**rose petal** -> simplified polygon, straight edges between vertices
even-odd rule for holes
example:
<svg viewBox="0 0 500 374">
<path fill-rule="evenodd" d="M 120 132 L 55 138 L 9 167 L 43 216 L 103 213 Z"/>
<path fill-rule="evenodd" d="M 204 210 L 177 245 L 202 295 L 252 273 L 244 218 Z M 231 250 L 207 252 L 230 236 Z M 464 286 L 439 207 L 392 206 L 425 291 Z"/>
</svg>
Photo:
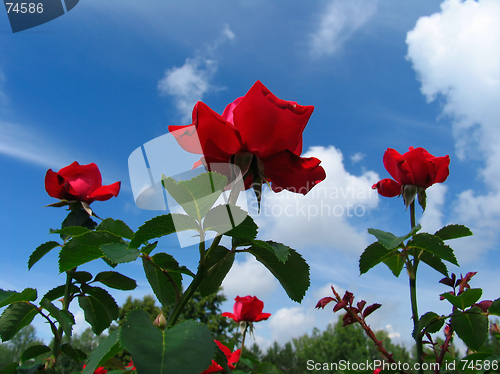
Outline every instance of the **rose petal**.
<svg viewBox="0 0 500 374">
<path fill-rule="evenodd" d="M 89 198 L 93 201 L 95 200 L 100 201 L 104 201 L 109 199 L 112 197 L 117 197 L 119 193 L 121 185 L 121 182 L 115 182 L 114 184 L 102 186 L 97 189 L 90 194 Z"/>
<path fill-rule="evenodd" d="M 397 196 L 401 194 L 401 187 L 402 185 L 395 181 L 391 179 L 387 178 L 385 178 L 372 186 L 372 189 L 377 189 L 379 194 L 386 197 L 393 197 Z"/>
<path fill-rule="evenodd" d="M 402 184 L 414 184 L 413 174 L 408 165 L 405 161 L 404 157 L 398 152 L 394 149 L 388 148 L 384 154 L 383 158 L 383 162 L 386 169 L 391 175 L 394 179 Z"/>
</svg>

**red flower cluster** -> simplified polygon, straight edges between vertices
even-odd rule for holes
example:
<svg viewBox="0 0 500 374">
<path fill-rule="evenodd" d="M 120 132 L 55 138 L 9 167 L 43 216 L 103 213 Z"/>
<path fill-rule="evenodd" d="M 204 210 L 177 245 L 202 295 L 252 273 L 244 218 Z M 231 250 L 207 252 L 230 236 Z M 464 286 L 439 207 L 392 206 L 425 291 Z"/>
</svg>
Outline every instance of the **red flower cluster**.
<svg viewBox="0 0 500 374">
<path fill-rule="evenodd" d="M 394 179 L 385 178 L 372 186 L 373 189 L 377 189 L 380 195 L 387 197 L 394 197 L 403 194 L 407 206 L 413 201 L 417 193 L 419 194 L 419 203 L 425 210 L 425 189 L 436 183 L 441 183 L 445 181 L 449 174 L 449 167 L 450 159 L 448 155 L 443 157 L 436 157 L 432 155 L 423 148 L 416 148 L 410 147 L 409 151 L 401 155 L 395 149 L 388 148 L 383 157 L 384 166 Z"/>
<path fill-rule="evenodd" d="M 226 312 L 221 314 L 222 316 L 231 318 L 238 323 L 243 321 L 248 322 L 258 322 L 263 320 L 267 320 L 271 315 L 270 313 L 262 313 L 264 303 L 255 296 L 249 296 L 241 297 L 237 296 L 235 299 L 235 303 L 233 307 L 233 313 Z"/>
<path fill-rule="evenodd" d="M 169 130 L 176 138 L 181 147 L 189 152 L 204 155 L 202 161 L 210 170 L 210 164 L 237 164 L 245 178 L 245 185 L 247 189 L 252 186 L 259 192 L 263 181 L 272 183 L 272 188 L 276 193 L 284 189 L 305 194 L 316 184 L 325 179 L 326 175 L 317 158 L 301 158 L 302 146 L 302 133 L 313 111 L 314 106 L 302 106 L 294 102 L 282 100 L 273 95 L 261 82 L 257 81 L 244 97 L 240 97 L 226 107 L 221 116 L 201 101 L 196 104 L 193 111 L 193 124 L 184 126 L 169 126 Z"/>
<path fill-rule="evenodd" d="M 217 345 L 222 351 L 225 355 L 228 361 L 228 365 L 231 370 L 235 368 L 235 364 L 239 361 L 241 353 L 239 349 L 232 353 L 228 348 L 217 340 L 214 340 Z M 205 374 L 223 372 L 224 370 L 216 361 L 212 360 L 212 365 L 200 374 Z"/>
<path fill-rule="evenodd" d="M 103 186 L 101 174 L 96 164 L 92 163 L 87 165 L 80 165 L 76 161 L 71 164 L 59 170 L 57 173 L 49 169 L 46 174 L 45 179 L 45 189 L 50 196 L 61 200 L 70 202 L 79 201 L 90 205 L 94 200 L 104 201 L 118 195 L 121 183 L 117 182 L 110 185 Z"/>
</svg>

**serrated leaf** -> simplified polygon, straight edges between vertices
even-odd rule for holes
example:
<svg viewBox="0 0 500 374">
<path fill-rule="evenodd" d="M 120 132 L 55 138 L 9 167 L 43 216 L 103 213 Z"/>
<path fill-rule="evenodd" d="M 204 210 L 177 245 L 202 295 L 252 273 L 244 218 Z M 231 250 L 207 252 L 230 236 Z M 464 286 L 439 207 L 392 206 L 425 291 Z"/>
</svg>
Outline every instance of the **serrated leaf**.
<svg viewBox="0 0 500 374">
<path fill-rule="evenodd" d="M 359 264 L 360 271 L 360 275 L 366 273 L 367 271 L 388 258 L 393 255 L 394 250 L 388 249 L 379 242 L 375 242 L 368 246 L 360 257 Z"/>
<path fill-rule="evenodd" d="M 446 266 L 440 258 L 436 256 L 431 253 L 424 251 L 420 256 L 420 260 L 428 265 L 445 276 L 446 277 L 448 277 L 448 271 Z"/>
<path fill-rule="evenodd" d="M 89 359 L 85 368 L 83 371 L 83 374 L 93 374 L 95 370 L 110 358 L 114 356 L 123 350 L 123 348 L 119 341 L 119 329 L 113 332 L 106 338 L 94 349 L 92 351 L 89 356 Z"/>
<path fill-rule="evenodd" d="M 59 255 L 59 269 L 61 273 L 104 256 L 104 254 L 100 248 L 102 245 L 110 243 L 123 243 L 123 239 L 120 237 L 105 231 L 93 231 L 73 238 L 64 245 Z"/>
<path fill-rule="evenodd" d="M 292 300 L 299 302 L 303 299 L 304 295 L 310 284 L 309 275 L 309 266 L 299 253 L 292 249 L 289 249 L 290 253 L 286 263 L 280 262 L 274 253 L 257 245 L 254 245 L 247 250 L 254 255 L 258 261 L 262 263 L 278 280 Z"/>
<path fill-rule="evenodd" d="M 109 243 L 101 246 L 100 248 L 107 258 L 114 263 L 125 263 L 135 261 L 140 254 L 139 250 L 135 248 L 128 248 L 128 244 L 122 243 Z"/>
<path fill-rule="evenodd" d="M 77 362 L 83 361 L 83 360 L 87 359 L 87 354 L 81 350 L 77 348 L 75 348 L 69 344 L 65 343 L 60 346 L 60 349 L 62 353 L 71 358 Z"/>
<path fill-rule="evenodd" d="M 72 278 L 76 280 L 80 284 L 89 282 L 93 278 L 91 274 L 89 272 L 83 271 L 75 271 L 77 272 L 72 272 Z"/>
<path fill-rule="evenodd" d="M 499 298 L 495 300 L 494 300 L 490 307 L 488 308 L 488 312 L 491 314 L 498 316 L 500 316 L 500 298 Z"/>
<path fill-rule="evenodd" d="M 60 234 L 68 236 L 78 236 L 83 234 L 89 232 L 89 229 L 85 227 L 79 226 L 66 226 L 68 227 L 63 227 L 60 229 L 50 229 L 49 232 L 51 234 Z"/>
<path fill-rule="evenodd" d="M 171 272 L 168 275 L 164 272 L 156 267 L 147 259 L 143 257 L 143 265 L 146 277 L 159 302 L 160 302 L 164 308 L 176 302 L 178 293 L 180 294 L 181 288 L 181 276 L 179 273 Z M 157 259 L 165 259 L 162 255 L 161 257 L 157 257 Z M 156 263 L 153 256 L 152 260 Z"/>
<path fill-rule="evenodd" d="M 85 319 L 92 327 L 92 329 L 96 335 L 100 335 L 106 328 L 108 328 L 112 321 L 118 318 L 119 311 L 118 306 L 112 296 L 102 288 L 86 286 L 81 288 L 86 295 L 78 297 L 80 307 L 84 310 Z"/>
<path fill-rule="evenodd" d="M 391 255 L 383 261 L 384 263 L 391 271 L 398 278 L 405 264 L 405 257 L 397 250 L 393 251 Z"/>
<path fill-rule="evenodd" d="M 426 233 L 421 233 L 415 235 L 407 244 L 407 248 L 416 248 L 420 250 L 424 250 L 432 254 L 457 266 L 459 266 L 453 251 L 449 246 L 445 245 L 443 241 L 439 237 Z"/>
<path fill-rule="evenodd" d="M 397 248 L 402 242 L 412 236 L 421 229 L 421 225 L 419 224 L 412 229 L 409 233 L 403 236 L 398 237 L 391 233 L 376 229 L 372 228 L 368 229 L 368 233 L 374 235 L 377 239 L 385 248 L 389 250 Z"/>
<path fill-rule="evenodd" d="M 236 238 L 251 240 L 255 239 L 258 231 L 258 227 L 251 216 L 247 215 L 244 220 L 240 223 L 234 228 L 226 232 L 225 231 L 225 235 Z"/>
<path fill-rule="evenodd" d="M 444 227 L 436 232 L 434 235 L 437 236 L 442 240 L 447 240 L 452 239 L 469 236 L 473 235 L 470 229 L 467 227 L 463 225 L 453 224 L 454 225 L 449 225 Z"/>
<path fill-rule="evenodd" d="M 256 246 L 262 247 L 262 248 L 266 249 L 275 254 L 278 259 L 279 260 L 284 263 L 287 261 L 290 251 L 291 248 L 281 243 L 276 242 L 272 241 L 267 241 L 255 240 L 251 243 Z"/>
<path fill-rule="evenodd" d="M 108 231 L 109 232 L 127 239 L 131 239 L 133 237 L 134 233 L 123 221 L 119 220 L 115 220 L 111 218 L 107 218 L 100 223 L 97 227 L 96 230 Z"/>
<path fill-rule="evenodd" d="M 206 172 L 190 179 L 191 180 L 177 182 L 173 178 L 162 175 L 162 183 L 169 194 L 184 210 L 189 216 L 201 223 L 202 220 L 220 196 L 227 184 L 227 178 L 220 174 L 212 172 Z"/>
<path fill-rule="evenodd" d="M 219 205 L 209 210 L 203 222 L 203 227 L 204 231 L 214 231 L 220 234 L 223 234 L 232 231 L 248 237 L 256 237 L 256 229 L 251 224 L 247 221 L 248 225 L 238 228 L 245 220 L 249 213 L 239 207 L 232 205 Z"/>
<path fill-rule="evenodd" d="M 152 239 L 162 237 L 177 232 L 192 230 L 199 231 L 200 227 L 194 219 L 184 214 L 172 213 L 174 214 L 169 214 L 158 216 L 146 222 L 141 226 L 138 229 L 133 236 L 129 244 L 129 248 L 138 248 L 143 244 Z"/>
<path fill-rule="evenodd" d="M 65 292 L 65 285 L 61 285 L 59 286 L 54 288 L 50 290 L 44 295 L 42 299 L 47 299 L 51 301 L 58 299 L 63 297 Z M 72 284 L 70 290 L 70 294 L 74 294 L 78 292 L 79 292 L 79 288 Z"/>
<path fill-rule="evenodd" d="M 482 294 L 482 289 L 467 289 L 461 294 L 457 296 L 453 295 L 449 293 L 444 293 L 441 295 L 453 305 L 459 309 L 463 310 L 466 308 L 471 306 L 478 301 Z"/>
<path fill-rule="evenodd" d="M 132 356 L 138 373 L 171 374 L 169 373 L 199 374 L 210 366 L 216 350 L 216 346 L 211 333 L 205 325 L 189 320 L 180 323 L 171 328 L 161 330 L 153 325 L 148 314 L 142 310 L 136 308 L 128 314 L 120 331 L 120 340 L 122 344 Z"/>
<path fill-rule="evenodd" d="M 102 283 L 109 287 L 122 290 L 132 290 L 136 288 L 137 284 L 135 280 L 128 277 L 117 272 L 110 271 L 106 271 L 97 274 L 94 280 Z"/>
<path fill-rule="evenodd" d="M 35 345 L 26 349 L 22 354 L 19 361 L 23 362 L 31 359 L 36 357 L 40 355 L 51 351 L 51 350 L 48 346 L 44 345 Z"/>
<path fill-rule="evenodd" d="M 0 336 L 3 342 L 10 340 L 24 327 L 30 324 L 34 317 L 38 314 L 38 310 L 35 305 L 25 302 L 16 302 L 16 303 L 9 305 L 4 311 L 0 317 Z"/>
<path fill-rule="evenodd" d="M 476 351 L 481 348 L 486 340 L 488 333 L 488 319 L 479 308 L 473 307 L 466 311 L 456 311 L 452 316 L 451 321 L 451 325 L 453 329 L 469 348 Z"/>
<path fill-rule="evenodd" d="M 199 292 L 200 290 L 202 296 L 207 296 L 217 292 L 227 274 L 231 268 L 233 264 L 234 260 L 234 255 L 226 256 L 229 252 L 229 250 L 222 246 L 218 246 L 215 250 L 208 264 L 207 268 L 212 269 L 210 273 L 202 282 L 199 287 Z"/>
<path fill-rule="evenodd" d="M 444 319 L 440 318 L 440 316 L 433 312 L 428 312 L 421 316 L 418 322 L 418 331 L 413 330 L 412 336 L 416 339 L 418 334 L 423 335 L 424 330 L 428 333 L 435 333 L 439 331 L 442 327 L 444 323 Z"/>
<path fill-rule="evenodd" d="M 59 309 L 47 299 L 42 299 L 40 305 L 44 308 L 58 321 L 64 332 L 68 336 L 72 336 L 72 326 L 75 325 L 75 320 L 73 315 L 68 311 Z"/>
<path fill-rule="evenodd" d="M 57 242 L 53 241 L 49 241 L 37 247 L 34 252 L 30 255 L 28 263 L 28 268 L 29 270 L 42 258 L 49 252 L 54 248 L 61 245 Z"/>
<path fill-rule="evenodd" d="M 35 301 L 37 298 L 37 290 L 32 288 L 27 288 L 19 293 L 15 291 L 7 291 L 0 289 L 0 308 L 5 306 L 16 302 L 29 301 Z"/>
</svg>

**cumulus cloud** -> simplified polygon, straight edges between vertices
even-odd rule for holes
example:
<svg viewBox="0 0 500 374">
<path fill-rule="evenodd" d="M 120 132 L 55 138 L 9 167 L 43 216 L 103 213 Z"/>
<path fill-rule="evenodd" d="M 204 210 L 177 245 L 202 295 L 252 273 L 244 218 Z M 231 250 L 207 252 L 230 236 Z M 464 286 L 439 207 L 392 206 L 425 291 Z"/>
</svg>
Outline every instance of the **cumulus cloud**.
<svg viewBox="0 0 500 374">
<path fill-rule="evenodd" d="M 488 189 L 487 193 L 481 195 L 469 190 L 461 193 L 457 202 L 455 212 L 461 222 L 471 225 L 476 233 L 481 233 L 481 237 L 475 235 L 476 253 L 487 247 L 496 233 L 500 220 L 497 208 L 500 202 L 500 128 L 499 124 L 500 112 L 500 25 L 500 2 L 493 0 L 447 0 L 442 3 L 440 12 L 419 19 L 414 29 L 407 34 L 408 53 L 407 57 L 412 63 L 421 82 L 421 90 L 429 102 L 438 98 L 444 100 L 443 114 L 452 120 L 457 153 L 461 159 L 475 158 L 484 161 L 484 166 L 479 172 L 479 177 Z"/>
<path fill-rule="evenodd" d="M 320 57 L 324 55 L 333 55 L 352 35 L 357 30 L 361 27 L 375 14 L 377 7 L 377 1 L 371 0 L 332 0 L 326 5 L 321 17 L 317 28 L 310 38 L 310 46 L 312 55 L 316 57 Z"/>
<path fill-rule="evenodd" d="M 357 163 L 363 160 L 366 155 L 366 154 L 359 152 L 356 153 L 350 157 L 352 164 Z"/>
<path fill-rule="evenodd" d="M 349 252 L 360 252 L 367 244 L 366 228 L 356 228 L 356 221 L 365 215 L 378 204 L 378 194 L 370 187 L 379 180 L 378 174 L 372 171 L 365 171 L 359 176 L 353 175 L 346 171 L 343 162 L 343 156 L 340 150 L 331 147 L 312 147 L 302 156 L 319 158 L 326 172 L 327 178 L 315 187 L 306 195 L 284 191 L 277 194 L 268 191 L 263 195 L 260 215 L 256 218 L 263 237 L 267 237 L 287 243 L 291 243 L 300 248 L 306 248 L 327 247 Z"/>
<path fill-rule="evenodd" d="M 205 94 L 218 88 L 211 83 L 216 72 L 218 63 L 214 56 L 217 49 L 227 40 L 234 40 L 236 36 L 226 23 L 218 39 L 214 41 L 211 45 L 207 45 L 204 53 L 195 57 L 187 58 L 183 66 L 179 67 L 174 67 L 166 70 L 164 76 L 158 83 L 158 89 L 161 94 L 172 96 L 182 122 L 190 122 L 192 110 L 197 101 L 201 101 Z"/>
<path fill-rule="evenodd" d="M 280 309 L 271 316 L 269 320 L 268 326 L 271 331 L 272 340 L 277 342 L 282 345 L 294 338 L 305 334 L 308 330 L 314 326 L 315 322 L 314 310 L 310 310 L 306 313 L 303 307 L 292 307 L 290 308 L 284 308 Z"/>
<path fill-rule="evenodd" d="M 435 184 L 430 188 L 426 190 L 427 197 L 426 204 L 426 209 L 421 218 L 420 223 L 422 225 L 423 231 L 433 233 L 438 230 L 443 226 L 443 213 L 442 209 L 445 201 L 445 196 L 448 189 L 447 185 L 441 184 Z"/>
</svg>

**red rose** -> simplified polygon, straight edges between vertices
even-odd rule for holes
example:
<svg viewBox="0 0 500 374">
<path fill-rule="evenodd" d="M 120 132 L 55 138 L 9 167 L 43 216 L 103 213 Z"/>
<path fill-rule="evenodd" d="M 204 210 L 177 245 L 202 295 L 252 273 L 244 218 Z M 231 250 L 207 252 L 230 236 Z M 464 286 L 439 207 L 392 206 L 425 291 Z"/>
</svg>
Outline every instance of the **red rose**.
<svg viewBox="0 0 500 374">
<path fill-rule="evenodd" d="M 237 296 L 235 299 L 235 303 L 233 307 L 233 313 L 227 313 L 229 312 L 222 313 L 222 316 L 232 318 L 236 322 L 240 322 L 244 321 L 249 322 L 257 322 L 268 319 L 272 315 L 269 313 L 262 313 L 264 303 L 255 296 L 249 296 L 241 297 Z"/>
<path fill-rule="evenodd" d="M 107 374 L 107 370 L 103 367 L 98 367 L 94 372 L 94 374 Z M 84 363 L 83 369 L 87 368 L 86 367 L 86 366 Z"/>
<path fill-rule="evenodd" d="M 445 181 L 449 174 L 449 167 L 450 159 L 448 155 L 443 157 L 435 157 L 421 147 L 417 148 L 410 147 L 408 152 L 401 155 L 395 149 L 388 148 L 383 157 L 384 166 L 394 179 L 385 178 L 372 186 L 373 189 L 377 189 L 380 195 L 387 197 L 394 197 L 403 194 L 407 206 L 413 201 L 416 194 L 419 193 L 419 200 L 425 209 L 425 189 L 436 183 L 441 183 Z M 404 192 L 407 188 L 408 193 Z"/>
<path fill-rule="evenodd" d="M 315 185 L 326 178 L 325 170 L 319 165 L 321 161 L 316 158 L 301 158 L 302 146 L 302 133 L 313 111 L 314 106 L 301 106 L 294 102 L 281 100 L 272 94 L 261 82 L 257 81 L 246 94 L 227 106 L 221 116 L 203 103 L 198 101 L 193 110 L 193 124 L 184 126 L 169 126 L 169 130 L 176 138 L 181 147 L 190 153 L 204 154 L 203 163 L 210 169 L 210 163 L 227 164 L 232 163 L 240 167 L 245 178 L 245 185 L 247 189 L 253 185 L 258 190 L 263 182 L 271 182 L 273 191 L 278 192 L 284 189 L 305 194 Z"/>
<path fill-rule="evenodd" d="M 228 348 L 217 340 L 214 340 L 217 345 L 222 351 L 225 355 L 228 361 L 228 365 L 230 369 L 235 369 L 235 364 L 239 361 L 241 353 L 239 349 L 232 353 Z M 205 374 L 222 372 L 225 370 L 214 360 L 212 360 L 212 365 L 200 374 Z"/>
<path fill-rule="evenodd" d="M 96 164 L 92 163 L 87 165 L 80 165 L 75 160 L 72 164 L 61 169 L 57 173 L 49 169 L 46 174 L 45 179 L 45 189 L 50 196 L 65 201 L 80 201 L 90 205 L 94 200 L 104 201 L 118 195 L 121 183 L 117 182 L 110 185 L 103 186 L 102 181 L 101 174 Z"/>
</svg>

